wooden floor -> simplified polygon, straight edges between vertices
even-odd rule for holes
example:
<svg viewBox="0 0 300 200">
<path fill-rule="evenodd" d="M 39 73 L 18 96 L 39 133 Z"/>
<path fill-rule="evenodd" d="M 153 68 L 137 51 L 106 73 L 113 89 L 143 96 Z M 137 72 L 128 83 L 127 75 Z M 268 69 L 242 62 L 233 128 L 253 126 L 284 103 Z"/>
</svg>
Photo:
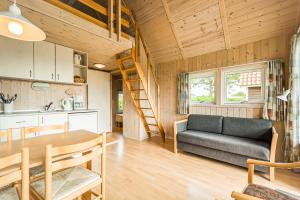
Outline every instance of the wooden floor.
<svg viewBox="0 0 300 200">
<path fill-rule="evenodd" d="M 238 167 L 186 153 L 180 153 L 176 155 L 170 151 L 171 147 L 171 141 L 168 141 L 163 145 L 160 138 L 154 138 L 141 142 L 129 139 L 123 139 L 122 136 L 114 134 L 114 137 L 118 137 L 119 142 L 107 147 L 107 200 L 190 200 L 230 199 L 231 190 L 239 191 L 243 190 L 247 180 L 247 173 L 246 169 Z M 276 176 L 276 181 L 271 183 L 260 174 L 255 177 L 254 182 L 275 188 L 280 188 L 290 192 L 292 191 L 300 193 L 300 174 L 295 174 L 288 171 L 277 171 Z"/>
</svg>

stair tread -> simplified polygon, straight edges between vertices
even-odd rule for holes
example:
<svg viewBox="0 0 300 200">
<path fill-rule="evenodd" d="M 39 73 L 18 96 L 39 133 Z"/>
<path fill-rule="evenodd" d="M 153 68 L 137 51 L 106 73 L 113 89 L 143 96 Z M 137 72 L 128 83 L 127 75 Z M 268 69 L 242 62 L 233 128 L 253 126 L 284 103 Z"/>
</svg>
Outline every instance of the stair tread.
<svg viewBox="0 0 300 200">
<path fill-rule="evenodd" d="M 132 82 L 136 82 L 142 80 L 138 78 L 139 79 L 128 79 L 125 81 Z"/>
<path fill-rule="evenodd" d="M 147 125 L 154 126 L 158 126 L 158 124 L 147 123 L 149 124 Z"/>
<path fill-rule="evenodd" d="M 150 99 L 144 98 L 137 98 L 134 100 L 148 100 Z"/>
<path fill-rule="evenodd" d="M 144 116 L 146 118 L 155 118 L 155 116 L 146 116 L 148 115 Z"/>
<path fill-rule="evenodd" d="M 122 61 L 132 59 L 132 55 L 130 55 L 120 58 L 117 59 L 120 61 Z"/>
<path fill-rule="evenodd" d="M 137 70 L 136 67 L 131 67 L 123 70 L 127 72 L 136 71 Z"/>
<path fill-rule="evenodd" d="M 152 111 L 152 108 L 138 107 L 141 109 L 151 109 Z"/>
</svg>

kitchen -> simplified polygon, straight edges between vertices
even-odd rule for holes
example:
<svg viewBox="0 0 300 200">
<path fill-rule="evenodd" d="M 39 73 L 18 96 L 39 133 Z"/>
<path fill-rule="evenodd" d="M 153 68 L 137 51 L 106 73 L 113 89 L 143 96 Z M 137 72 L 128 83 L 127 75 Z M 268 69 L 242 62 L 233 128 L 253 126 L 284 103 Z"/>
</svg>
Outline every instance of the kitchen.
<svg viewBox="0 0 300 200">
<path fill-rule="evenodd" d="M 109 73 L 88 69 L 88 61 L 86 53 L 82 53 L 73 49 L 45 41 L 37 42 L 27 42 L 1 37 L 0 38 L 0 72 L 1 76 L 0 83 L 0 88 L 3 98 L 1 98 L 2 107 L 0 117 L 0 129 L 14 128 L 13 138 L 18 139 L 18 132 L 21 127 L 40 126 L 69 123 L 69 130 L 76 130 L 83 129 L 98 133 L 110 131 L 110 75 Z M 13 96 L 17 95 L 13 101 L 5 103 L 5 99 L 9 96 Z M 93 96 L 88 94 L 93 92 Z M 26 66 L 21 68 L 18 66 Z"/>
</svg>

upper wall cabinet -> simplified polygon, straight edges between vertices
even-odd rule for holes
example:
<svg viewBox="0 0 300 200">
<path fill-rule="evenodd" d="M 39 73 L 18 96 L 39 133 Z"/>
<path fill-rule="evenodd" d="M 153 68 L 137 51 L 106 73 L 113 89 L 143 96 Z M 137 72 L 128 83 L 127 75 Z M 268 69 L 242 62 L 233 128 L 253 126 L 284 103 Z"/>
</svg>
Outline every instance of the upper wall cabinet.
<svg viewBox="0 0 300 200">
<path fill-rule="evenodd" d="M 60 45 L 56 45 L 56 81 L 58 82 L 73 83 L 73 49 L 65 47 Z"/>
<path fill-rule="evenodd" d="M 55 44 L 43 41 L 41 42 L 35 42 L 34 45 L 34 78 L 38 80 L 49 81 L 55 81 Z"/>
<path fill-rule="evenodd" d="M 28 42 L 17 40 L 11 39 L 4 37 L 0 37 L 0 76 L 7 77 L 11 77 L 29 79 L 33 79 L 33 68 L 34 70 L 33 61 L 33 44 L 32 42 Z"/>
</svg>

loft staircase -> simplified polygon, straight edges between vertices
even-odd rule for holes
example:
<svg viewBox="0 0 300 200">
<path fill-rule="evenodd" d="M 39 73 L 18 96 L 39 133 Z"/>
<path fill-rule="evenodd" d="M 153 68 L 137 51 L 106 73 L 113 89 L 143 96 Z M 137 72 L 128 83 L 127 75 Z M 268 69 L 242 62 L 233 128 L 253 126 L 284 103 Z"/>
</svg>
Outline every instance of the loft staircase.
<svg viewBox="0 0 300 200">
<path fill-rule="evenodd" d="M 159 94 L 160 92 L 158 82 L 155 74 L 153 71 L 152 64 L 149 53 L 143 39 L 140 34 L 138 26 L 134 18 L 135 32 L 135 44 L 133 48 L 126 51 L 118 55 L 117 56 L 117 62 L 125 84 L 127 89 L 129 92 L 134 105 L 139 116 L 142 122 L 146 132 L 149 138 L 153 135 L 160 135 L 165 142 L 165 132 L 162 125 L 160 121 L 159 110 Z M 143 57 L 140 55 L 144 55 Z"/>
</svg>

